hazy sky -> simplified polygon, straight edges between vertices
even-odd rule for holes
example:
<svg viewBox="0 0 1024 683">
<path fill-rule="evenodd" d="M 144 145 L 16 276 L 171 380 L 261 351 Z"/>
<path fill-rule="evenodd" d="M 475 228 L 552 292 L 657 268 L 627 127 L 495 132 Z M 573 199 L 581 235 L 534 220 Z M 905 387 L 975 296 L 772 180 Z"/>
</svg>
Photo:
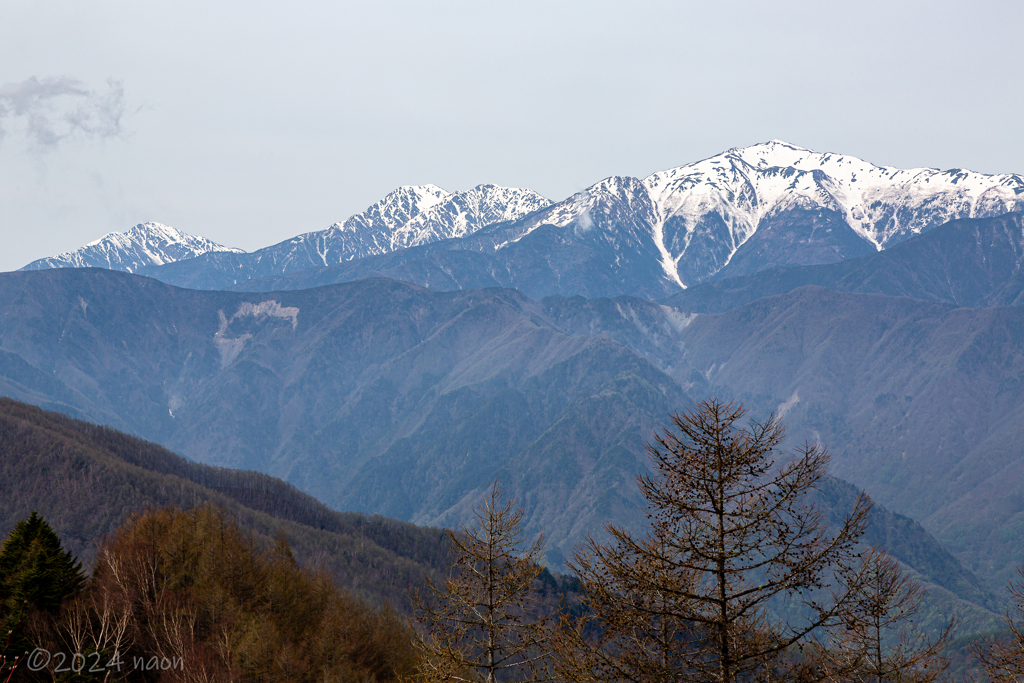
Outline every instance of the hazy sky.
<svg viewBox="0 0 1024 683">
<path fill-rule="evenodd" d="M 0 15 L 0 270 L 7 270 L 149 220 L 250 250 L 345 219 L 402 184 L 433 183 L 453 191 L 485 182 L 530 188 L 559 200 L 611 174 L 640 176 L 772 138 L 894 166 L 964 167 L 983 172 L 1024 172 L 1024 51 L 1019 48 L 1024 2 L 892 2 L 599 2 L 343 2 L 2 0 Z"/>
</svg>

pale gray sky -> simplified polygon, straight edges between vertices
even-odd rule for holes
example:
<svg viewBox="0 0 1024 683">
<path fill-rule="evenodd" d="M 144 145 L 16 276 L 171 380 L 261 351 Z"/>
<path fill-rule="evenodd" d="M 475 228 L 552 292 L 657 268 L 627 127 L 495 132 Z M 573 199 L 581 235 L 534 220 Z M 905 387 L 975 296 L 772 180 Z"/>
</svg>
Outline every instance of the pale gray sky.
<svg viewBox="0 0 1024 683">
<path fill-rule="evenodd" d="M 894 166 L 964 167 L 983 172 L 1024 172 L 1024 50 L 1019 49 L 1024 2 L 869 1 L 843 2 L 532 2 L 345 2 L 2 0 L 0 15 L 0 270 L 7 270 L 149 220 L 250 250 L 342 220 L 402 184 L 433 183 L 453 191 L 484 182 L 530 188 L 559 200 L 611 174 L 639 176 L 772 138 Z"/>
</svg>

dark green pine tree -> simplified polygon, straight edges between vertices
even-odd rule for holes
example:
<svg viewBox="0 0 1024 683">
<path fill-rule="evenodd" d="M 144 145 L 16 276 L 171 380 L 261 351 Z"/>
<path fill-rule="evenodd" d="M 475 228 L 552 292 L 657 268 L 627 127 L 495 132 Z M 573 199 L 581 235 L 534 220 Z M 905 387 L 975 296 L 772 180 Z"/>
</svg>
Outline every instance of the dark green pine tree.
<svg viewBox="0 0 1024 683">
<path fill-rule="evenodd" d="M 34 611 L 52 615 L 56 613 L 65 599 L 79 593 L 86 580 L 81 564 L 70 551 L 63 550 L 58 536 L 43 518 L 34 510 L 29 517 L 17 523 L 0 550 L 0 624 L 4 624 L 2 647 L 6 641 L 8 660 L 13 655 L 20 655 L 24 648 L 32 649 L 22 629 L 27 616 Z"/>
</svg>

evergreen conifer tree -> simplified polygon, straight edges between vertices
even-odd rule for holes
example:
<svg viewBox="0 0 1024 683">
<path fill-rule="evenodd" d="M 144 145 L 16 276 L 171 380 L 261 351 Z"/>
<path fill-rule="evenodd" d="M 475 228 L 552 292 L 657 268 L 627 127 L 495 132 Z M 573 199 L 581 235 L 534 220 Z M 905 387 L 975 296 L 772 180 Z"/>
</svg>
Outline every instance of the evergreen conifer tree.
<svg viewBox="0 0 1024 683">
<path fill-rule="evenodd" d="M 59 538 L 47 522 L 34 510 L 29 517 L 17 523 L 0 549 L 0 618 L 6 639 L 6 657 L 10 660 L 33 648 L 24 628 L 31 612 L 40 612 L 52 616 L 57 614 L 64 600 L 77 594 L 84 586 L 86 578 L 81 564 L 71 552 L 63 549 Z"/>
<path fill-rule="evenodd" d="M 77 560 L 71 552 L 63 549 L 59 538 L 47 522 L 34 510 L 29 517 L 18 522 L 0 550 L 0 602 L 7 615 L 18 614 L 23 606 L 55 614 L 65 598 L 75 595 L 83 587 L 85 580 L 81 562 Z"/>
</svg>

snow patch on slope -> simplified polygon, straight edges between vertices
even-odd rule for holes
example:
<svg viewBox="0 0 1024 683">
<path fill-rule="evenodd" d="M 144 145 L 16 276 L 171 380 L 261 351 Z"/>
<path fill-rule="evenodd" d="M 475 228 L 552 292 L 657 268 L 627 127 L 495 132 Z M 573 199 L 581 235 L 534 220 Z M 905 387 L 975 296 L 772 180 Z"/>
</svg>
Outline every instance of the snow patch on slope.
<svg viewBox="0 0 1024 683">
<path fill-rule="evenodd" d="M 269 258 L 280 265 L 279 272 L 288 272 L 316 265 L 327 266 L 358 258 L 383 254 L 440 240 L 465 236 L 493 223 L 517 220 L 530 213 L 551 204 L 550 200 L 528 189 L 481 185 L 464 192 L 448 192 L 434 185 L 402 186 L 360 213 L 320 231 L 307 233 L 255 253 L 256 258 Z"/>
<path fill-rule="evenodd" d="M 991 216 L 1024 209 L 1024 177 L 1018 174 L 987 175 L 959 169 L 943 171 L 921 168 L 904 170 L 874 165 L 852 156 L 816 152 L 777 140 L 744 148 L 736 148 L 698 162 L 652 174 L 641 181 L 611 177 L 532 217 L 513 241 L 518 241 L 541 225 L 576 226 L 594 219 L 608 232 L 620 229 L 633 234 L 642 224 L 660 252 L 660 266 L 668 279 L 684 289 L 688 283 L 681 273 L 681 264 L 699 264 L 697 282 L 720 272 L 766 220 L 791 209 L 826 209 L 840 214 L 855 233 L 881 250 L 929 229 L 958 218 Z M 598 206 L 610 195 L 617 195 L 618 204 L 633 207 L 630 220 L 602 223 Z M 708 227 L 709 222 L 724 226 L 724 235 Z"/>
<path fill-rule="evenodd" d="M 778 406 L 776 412 L 779 419 L 783 418 L 786 414 L 789 411 L 800 402 L 797 388 L 789 398 Z"/>
</svg>

